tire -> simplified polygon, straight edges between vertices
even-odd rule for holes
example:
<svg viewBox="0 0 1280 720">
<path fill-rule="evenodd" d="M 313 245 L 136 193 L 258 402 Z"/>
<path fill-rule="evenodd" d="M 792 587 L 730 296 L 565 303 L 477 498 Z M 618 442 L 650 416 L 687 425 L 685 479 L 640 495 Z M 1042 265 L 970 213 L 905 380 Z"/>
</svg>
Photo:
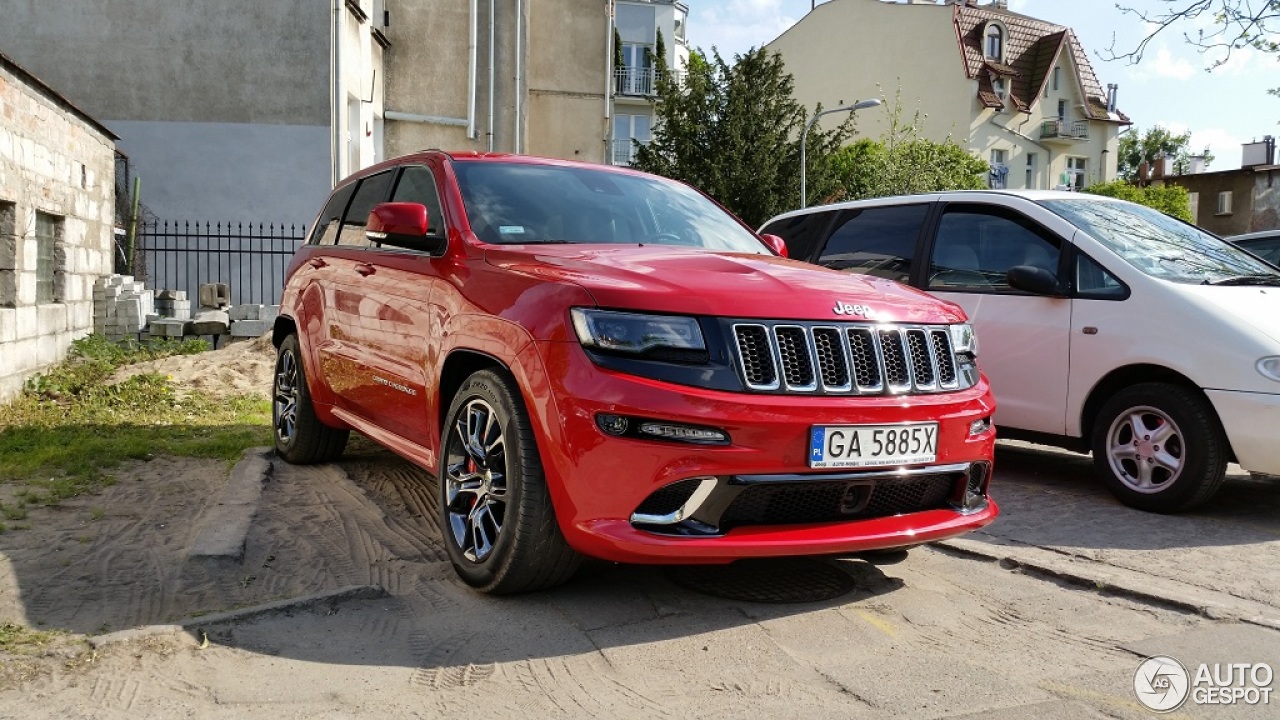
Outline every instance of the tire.
<svg viewBox="0 0 1280 720">
<path fill-rule="evenodd" d="M 1182 386 L 1164 383 L 1143 383 L 1123 389 L 1105 403 L 1096 419 L 1092 446 L 1095 469 L 1110 491 L 1122 502 L 1134 508 L 1157 513 L 1176 513 L 1196 507 L 1208 501 L 1222 485 L 1230 452 L 1229 446 L 1213 408 L 1199 392 Z"/>
<path fill-rule="evenodd" d="M 331 461 L 341 456 L 349 436 L 349 430 L 333 428 L 321 423 L 315 414 L 306 378 L 305 369 L 297 334 L 289 334 L 278 348 L 272 393 L 273 404 L 272 423 L 276 453 L 291 464 L 307 464 Z"/>
<path fill-rule="evenodd" d="M 516 384 L 507 376 L 489 369 L 470 375 L 453 398 L 443 427 L 438 476 L 441 495 L 441 522 L 444 544 L 453 566 L 463 581 L 479 591 L 495 594 L 522 593 L 551 587 L 569 580 L 582 560 L 563 538 L 555 516 L 529 418 Z"/>
</svg>

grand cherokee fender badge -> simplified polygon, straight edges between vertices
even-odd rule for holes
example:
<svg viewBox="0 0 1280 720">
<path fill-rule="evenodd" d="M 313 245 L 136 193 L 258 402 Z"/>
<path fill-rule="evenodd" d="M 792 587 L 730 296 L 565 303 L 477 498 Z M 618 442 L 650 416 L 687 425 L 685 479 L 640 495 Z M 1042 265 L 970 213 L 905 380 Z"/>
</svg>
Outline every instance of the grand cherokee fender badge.
<svg viewBox="0 0 1280 720">
<path fill-rule="evenodd" d="M 401 383 L 394 382 L 390 380 L 374 375 L 372 378 L 373 382 L 393 389 L 411 396 L 415 396 L 418 394 L 415 389 Z"/>
<path fill-rule="evenodd" d="M 854 305 L 838 300 L 833 308 L 833 312 L 837 315 L 851 315 L 870 319 L 875 315 L 874 311 L 870 306 L 860 305 Z"/>
</svg>

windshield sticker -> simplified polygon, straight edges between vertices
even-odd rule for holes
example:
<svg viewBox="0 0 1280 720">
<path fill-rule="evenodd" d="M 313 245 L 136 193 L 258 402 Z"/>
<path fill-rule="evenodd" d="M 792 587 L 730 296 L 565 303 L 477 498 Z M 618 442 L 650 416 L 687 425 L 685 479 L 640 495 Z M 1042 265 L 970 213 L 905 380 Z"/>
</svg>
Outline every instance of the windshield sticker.
<svg viewBox="0 0 1280 720">
<path fill-rule="evenodd" d="M 505 235 L 513 235 L 524 234 L 525 230 L 523 226 L 512 226 L 509 225 L 505 226 L 500 226 L 499 229 L 500 234 Z"/>
</svg>

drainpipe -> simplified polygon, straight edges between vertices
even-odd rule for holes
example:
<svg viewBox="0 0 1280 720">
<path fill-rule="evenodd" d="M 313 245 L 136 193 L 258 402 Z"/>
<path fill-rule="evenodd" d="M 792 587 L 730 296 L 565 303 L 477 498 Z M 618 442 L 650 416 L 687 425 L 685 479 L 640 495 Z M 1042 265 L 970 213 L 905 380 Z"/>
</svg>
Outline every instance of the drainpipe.
<svg viewBox="0 0 1280 720">
<path fill-rule="evenodd" d="M 478 0 L 470 0 L 469 11 L 469 40 L 468 53 L 469 57 L 468 78 L 467 133 L 468 139 L 475 140 L 477 135 L 476 131 L 475 112 L 477 95 L 478 55 Z"/>
<path fill-rule="evenodd" d="M 445 126 L 468 127 L 469 123 L 468 119 L 417 114 L 390 110 L 384 110 L 383 117 L 387 120 L 439 125 Z"/>
<path fill-rule="evenodd" d="M 1018 130 L 1002 125 L 996 122 L 996 113 L 988 121 L 994 126 L 1018 137 L 1028 141 L 1045 151 L 1047 156 L 1045 170 L 1051 173 L 1051 169 L 1053 158 L 1053 153 L 1052 149 Z M 1019 125 L 1020 128 L 1029 121 L 1029 117 Z"/>
<path fill-rule="evenodd" d="M 606 164 L 611 164 L 611 134 L 613 74 L 614 70 L 612 63 L 616 50 L 613 45 L 614 35 L 613 30 L 614 0 L 606 0 L 607 10 L 605 21 L 605 33 L 606 41 L 604 95 L 604 136 L 602 161 Z"/>
<path fill-rule="evenodd" d="M 513 151 L 518 154 L 522 152 L 522 95 L 523 59 L 522 55 L 523 49 L 522 37 L 523 29 L 523 0 L 516 0 L 515 41 L 515 87 L 514 108 L 515 122 L 513 144 Z"/>
<path fill-rule="evenodd" d="M 341 39 L 341 20 L 344 9 L 343 0 L 334 0 L 333 5 L 334 25 L 332 58 L 333 62 L 333 113 L 332 117 L 333 183 L 335 187 L 342 178 L 341 169 L 341 158 L 344 150 L 342 142 L 341 125 L 344 111 L 341 57 L 340 51 Z"/>
<path fill-rule="evenodd" d="M 495 140 L 496 54 L 496 0 L 489 0 L 489 19 L 488 106 L 488 151 L 493 153 Z"/>
</svg>

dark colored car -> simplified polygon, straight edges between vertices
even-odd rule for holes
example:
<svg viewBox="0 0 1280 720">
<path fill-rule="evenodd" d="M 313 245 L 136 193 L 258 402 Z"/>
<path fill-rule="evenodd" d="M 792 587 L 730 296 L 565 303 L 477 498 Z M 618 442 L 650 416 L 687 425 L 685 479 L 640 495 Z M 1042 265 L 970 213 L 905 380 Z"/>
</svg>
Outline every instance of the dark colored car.
<svg viewBox="0 0 1280 720">
<path fill-rule="evenodd" d="M 1239 235 L 1225 238 L 1230 242 L 1258 256 L 1273 265 L 1280 266 L 1280 230 L 1269 230 Z"/>
<path fill-rule="evenodd" d="M 555 585 L 571 575 L 581 555 L 637 563 L 716 563 L 749 557 L 841 553 L 901 547 L 964 533 L 993 521 L 998 508 L 986 497 L 993 452 L 992 395 L 975 362 L 977 344 L 960 308 L 893 282 L 851 276 L 783 258 L 779 238 L 761 238 L 710 199 L 680 183 L 619 168 L 500 155 L 455 154 L 434 151 L 396 159 L 362 171 L 337 186 L 289 268 L 274 340 L 278 349 L 274 419 L 277 451 L 291 463 L 336 459 L 353 429 L 436 474 L 446 550 L 462 579 L 485 592 L 517 592 Z"/>
</svg>

